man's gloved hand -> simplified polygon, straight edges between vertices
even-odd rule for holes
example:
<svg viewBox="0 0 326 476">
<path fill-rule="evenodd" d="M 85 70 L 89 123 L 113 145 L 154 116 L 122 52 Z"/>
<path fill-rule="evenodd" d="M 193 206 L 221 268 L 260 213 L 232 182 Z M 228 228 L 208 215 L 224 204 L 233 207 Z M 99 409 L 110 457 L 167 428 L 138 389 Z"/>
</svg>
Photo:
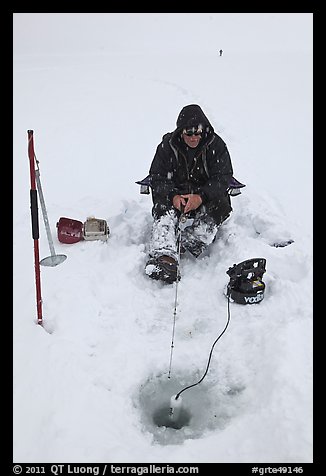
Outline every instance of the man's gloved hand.
<svg viewBox="0 0 326 476">
<path fill-rule="evenodd" d="M 196 194 L 184 194 L 182 195 L 175 195 L 173 198 L 173 206 L 179 210 L 181 211 L 181 207 L 185 207 L 183 211 L 185 214 L 191 211 L 192 210 L 196 210 L 202 203 L 202 199 L 200 195 Z"/>
</svg>

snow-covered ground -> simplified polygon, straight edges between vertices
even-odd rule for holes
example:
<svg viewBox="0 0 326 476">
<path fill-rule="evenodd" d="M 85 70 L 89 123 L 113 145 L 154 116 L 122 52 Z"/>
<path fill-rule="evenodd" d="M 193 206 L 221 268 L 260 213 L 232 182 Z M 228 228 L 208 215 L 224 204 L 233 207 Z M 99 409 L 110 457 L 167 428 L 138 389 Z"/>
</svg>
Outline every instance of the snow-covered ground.
<svg viewBox="0 0 326 476">
<path fill-rule="evenodd" d="M 18 14 L 14 14 L 14 116 L 13 271 L 14 389 L 13 458 L 15 462 L 227 463 L 256 462 L 302 463 L 313 462 L 312 411 L 312 14 L 216 14 L 148 14 Z M 151 196 L 140 195 L 136 181 L 146 176 L 156 148 L 164 133 L 174 130 L 176 118 L 183 105 L 198 103 L 229 148 L 236 178 L 247 185 L 240 196 L 232 198 L 233 212 L 206 256 L 182 259 L 171 375 L 168 379 L 175 292 L 175 284 L 171 286 L 150 280 L 144 273 L 151 222 Z M 260 304 L 244 306 L 231 304 L 231 320 L 226 332 L 216 344 L 207 376 L 201 384 L 182 393 L 183 407 L 189 420 L 180 430 L 157 425 L 157 417 L 168 405 L 171 396 L 203 376 L 211 346 L 227 322 L 227 301 L 224 294 L 228 279 L 226 272 L 232 264 L 254 257 L 266 257 L 265 298 Z M 30 183 L 26 130 L 34 130 L 35 153 L 39 162 L 42 186 L 56 252 L 67 255 L 66 261 L 56 268 L 41 267 L 44 327 L 36 324 L 34 261 L 29 198 Z M 56 224 L 61 216 L 84 221 L 91 215 L 108 221 L 110 231 L 109 241 L 83 241 L 70 245 L 58 242 Z M 47 237 L 39 209 L 41 258 L 50 255 Z M 281 249 L 271 246 L 275 241 L 293 239 L 294 243 Z"/>
</svg>

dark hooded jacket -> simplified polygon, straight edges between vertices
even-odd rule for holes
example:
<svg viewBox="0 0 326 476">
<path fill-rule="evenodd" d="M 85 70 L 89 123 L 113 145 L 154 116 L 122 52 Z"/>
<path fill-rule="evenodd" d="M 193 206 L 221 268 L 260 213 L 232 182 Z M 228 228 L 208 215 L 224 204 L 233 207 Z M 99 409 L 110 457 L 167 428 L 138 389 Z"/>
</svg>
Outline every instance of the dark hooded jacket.
<svg viewBox="0 0 326 476">
<path fill-rule="evenodd" d="M 208 202 L 224 203 L 231 210 L 230 201 L 227 191 L 233 172 L 230 156 L 225 143 L 215 132 L 207 117 L 198 105 L 188 105 L 182 109 L 177 119 L 176 128 L 173 133 L 168 133 L 163 136 L 162 141 L 158 146 L 150 168 L 153 203 L 172 203 L 173 195 L 191 193 L 200 195 L 204 204 Z M 194 149 L 187 146 L 182 137 L 182 130 L 186 128 L 197 127 L 200 123 L 203 127 L 203 132 L 198 146 Z"/>
</svg>

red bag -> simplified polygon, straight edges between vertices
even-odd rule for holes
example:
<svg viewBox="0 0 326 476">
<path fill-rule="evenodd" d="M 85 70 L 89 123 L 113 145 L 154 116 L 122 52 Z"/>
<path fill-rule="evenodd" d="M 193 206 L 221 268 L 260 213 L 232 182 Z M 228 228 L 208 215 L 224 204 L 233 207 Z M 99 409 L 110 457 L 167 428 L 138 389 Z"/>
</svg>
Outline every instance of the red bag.
<svg viewBox="0 0 326 476">
<path fill-rule="evenodd" d="M 83 223 L 80 221 L 64 217 L 61 217 L 57 223 L 57 228 L 58 240 L 63 243 L 70 244 L 75 243 L 84 239 L 83 236 Z"/>
</svg>

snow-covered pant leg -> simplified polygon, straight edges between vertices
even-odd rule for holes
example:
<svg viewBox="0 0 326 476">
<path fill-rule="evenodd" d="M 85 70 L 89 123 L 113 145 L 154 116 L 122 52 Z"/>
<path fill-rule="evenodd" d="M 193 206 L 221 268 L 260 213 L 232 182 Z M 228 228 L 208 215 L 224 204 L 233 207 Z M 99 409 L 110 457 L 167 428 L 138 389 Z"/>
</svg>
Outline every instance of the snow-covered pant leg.
<svg viewBox="0 0 326 476">
<path fill-rule="evenodd" d="M 217 201 L 212 201 L 199 207 L 196 211 L 194 220 L 191 226 L 185 228 L 182 234 L 182 248 L 187 249 L 193 256 L 198 257 L 215 239 L 218 229 L 223 222 L 229 217 L 232 209 L 229 195 L 218 199 Z"/>
<path fill-rule="evenodd" d="M 192 225 L 186 227 L 183 231 L 181 237 L 181 241 L 182 247 L 190 252 L 193 256 L 197 257 L 213 242 L 219 227 L 219 226 L 213 218 L 205 213 L 198 213 L 193 221 Z"/>
<path fill-rule="evenodd" d="M 177 229 L 178 219 L 177 215 L 171 208 L 168 212 L 159 217 L 154 219 L 149 247 L 149 254 L 151 257 L 155 257 L 163 255 L 171 256 L 173 258 L 178 262 L 177 241 Z"/>
</svg>

